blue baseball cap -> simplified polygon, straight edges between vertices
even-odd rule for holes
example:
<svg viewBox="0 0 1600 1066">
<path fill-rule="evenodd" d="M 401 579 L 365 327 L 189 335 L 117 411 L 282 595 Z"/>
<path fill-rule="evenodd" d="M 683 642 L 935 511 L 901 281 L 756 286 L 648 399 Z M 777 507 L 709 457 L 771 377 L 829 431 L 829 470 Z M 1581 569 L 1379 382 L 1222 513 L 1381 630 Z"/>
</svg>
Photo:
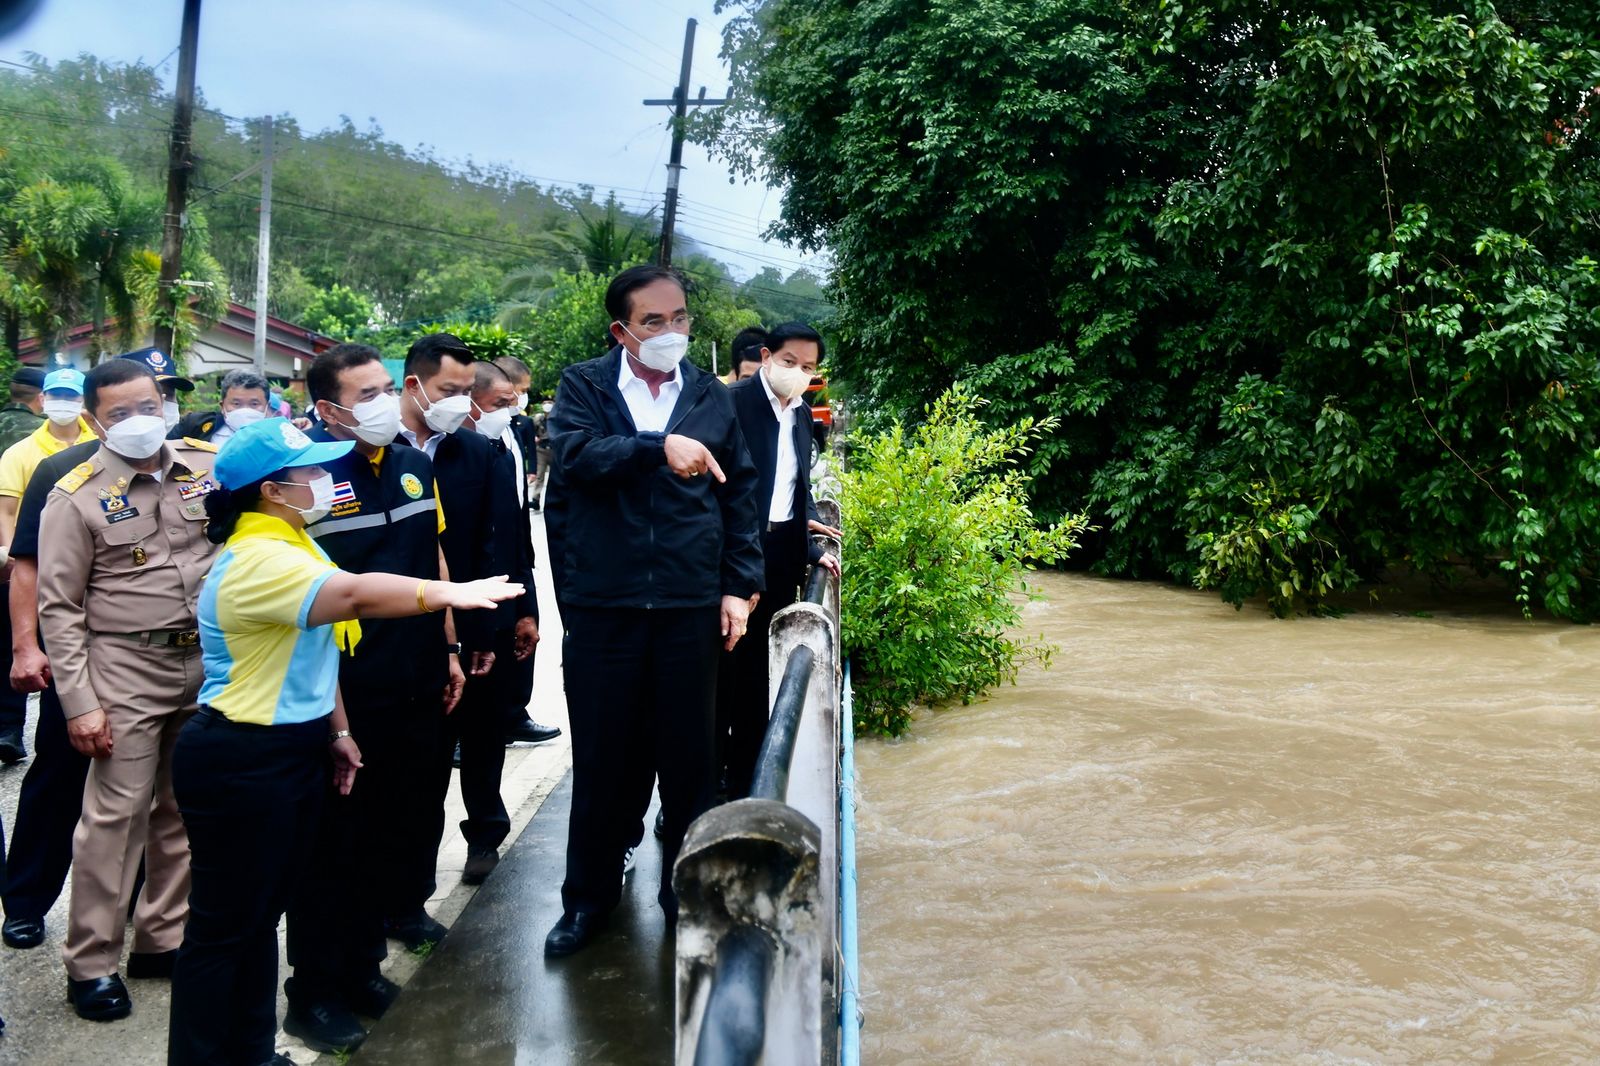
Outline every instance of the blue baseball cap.
<svg viewBox="0 0 1600 1066">
<path fill-rule="evenodd" d="M 285 468 L 319 466 L 345 456 L 354 448 L 355 441 L 314 442 L 287 419 L 273 418 L 252 423 L 229 437 L 219 451 L 215 466 L 215 477 L 224 489 L 236 489 L 267 477 Z"/>
<path fill-rule="evenodd" d="M 171 357 L 157 348 L 149 347 L 121 354 L 118 358 L 131 359 L 141 362 L 155 375 L 158 382 L 169 382 L 182 391 L 190 391 L 195 387 L 192 381 L 176 374 L 177 365 Z"/>
<path fill-rule="evenodd" d="M 82 396 L 84 392 L 85 375 L 73 367 L 66 367 L 51 372 L 45 376 L 42 387 L 45 392 L 56 390 L 68 390 Z"/>
</svg>

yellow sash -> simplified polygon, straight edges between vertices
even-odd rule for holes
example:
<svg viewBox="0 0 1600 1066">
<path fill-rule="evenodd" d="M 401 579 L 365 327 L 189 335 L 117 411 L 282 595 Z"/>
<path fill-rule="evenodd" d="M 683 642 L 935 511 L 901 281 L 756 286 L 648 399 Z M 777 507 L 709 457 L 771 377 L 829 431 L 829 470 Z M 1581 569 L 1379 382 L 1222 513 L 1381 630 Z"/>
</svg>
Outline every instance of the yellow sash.
<svg viewBox="0 0 1600 1066">
<path fill-rule="evenodd" d="M 278 517 L 251 511 L 240 514 L 234 531 L 227 540 L 225 547 L 232 548 L 246 540 L 260 538 L 271 539 L 294 545 L 330 567 L 334 565 L 303 529 L 295 529 Z M 353 619 L 331 623 L 337 648 L 351 654 L 361 638 L 361 627 L 359 621 Z"/>
</svg>

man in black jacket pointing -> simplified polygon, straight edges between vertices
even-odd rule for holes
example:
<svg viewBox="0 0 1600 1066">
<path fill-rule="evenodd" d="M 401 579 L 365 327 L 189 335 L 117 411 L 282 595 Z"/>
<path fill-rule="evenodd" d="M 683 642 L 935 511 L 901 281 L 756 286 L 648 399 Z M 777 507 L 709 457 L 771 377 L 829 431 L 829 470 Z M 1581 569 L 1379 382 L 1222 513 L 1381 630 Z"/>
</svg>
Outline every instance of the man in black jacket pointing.
<svg viewBox="0 0 1600 1066">
<path fill-rule="evenodd" d="M 555 470 L 547 508 L 562 515 L 562 534 L 552 550 L 564 626 L 563 662 L 573 745 L 573 795 L 561 918 L 546 938 L 546 955 L 570 955 L 587 944 L 619 900 L 625 851 L 643 816 L 651 775 L 658 777 L 664 817 L 660 902 L 670 923 L 677 915 L 670 873 L 689 823 L 711 805 L 714 791 L 714 709 L 719 650 L 730 649 L 745 635 L 749 599 L 763 588 L 757 476 L 726 389 L 710 375 L 683 360 L 690 326 L 684 287 L 674 271 L 644 265 L 621 272 L 608 287 L 606 302 L 615 349 L 564 371 L 548 426 Z"/>
</svg>

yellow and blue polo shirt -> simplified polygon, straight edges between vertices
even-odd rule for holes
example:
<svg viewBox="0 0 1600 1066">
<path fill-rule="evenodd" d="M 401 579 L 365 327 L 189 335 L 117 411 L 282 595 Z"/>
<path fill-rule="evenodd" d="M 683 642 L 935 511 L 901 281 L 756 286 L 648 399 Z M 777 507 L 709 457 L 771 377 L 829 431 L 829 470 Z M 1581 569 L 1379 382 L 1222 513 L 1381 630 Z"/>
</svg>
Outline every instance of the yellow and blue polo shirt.
<svg viewBox="0 0 1600 1066">
<path fill-rule="evenodd" d="M 21 498 L 33 473 L 44 460 L 72 446 L 98 439 L 81 416 L 78 421 L 78 438 L 72 443 L 61 442 L 51 432 L 48 420 L 33 432 L 0 454 L 0 496 Z"/>
<path fill-rule="evenodd" d="M 321 718 L 332 713 L 340 661 L 332 624 L 306 628 L 312 605 L 326 580 L 339 571 L 315 543 L 275 517 L 251 512 L 240 515 L 238 528 L 214 563 L 200 595 L 198 614 L 205 677 L 198 700 L 234 722 L 264 725 L 300 723 Z"/>
</svg>

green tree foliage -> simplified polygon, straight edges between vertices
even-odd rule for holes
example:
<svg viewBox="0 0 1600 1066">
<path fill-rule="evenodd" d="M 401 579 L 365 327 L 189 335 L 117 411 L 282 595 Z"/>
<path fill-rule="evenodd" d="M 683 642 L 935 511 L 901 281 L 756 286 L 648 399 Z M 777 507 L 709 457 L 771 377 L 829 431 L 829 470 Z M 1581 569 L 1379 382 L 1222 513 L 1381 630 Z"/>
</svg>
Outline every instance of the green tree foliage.
<svg viewBox="0 0 1600 1066">
<path fill-rule="evenodd" d="M 372 324 L 375 310 L 372 301 L 347 286 L 336 283 L 328 289 L 318 292 L 300 312 L 300 324 L 341 341 L 351 340 Z"/>
<path fill-rule="evenodd" d="M 1104 530 L 1092 546 L 1104 571 L 1196 581 L 1234 602 L 1264 594 L 1279 612 L 1318 606 L 1326 593 L 1403 565 L 1446 579 L 1465 567 L 1505 575 L 1519 600 L 1577 620 L 1600 615 L 1599 274 L 1591 245 L 1600 199 L 1592 110 L 1600 80 L 1600 25 L 1581 8 L 1481 0 L 1452 5 L 1406 0 L 1380 8 L 1345 0 L 1292 4 L 1084 0 L 748 1 L 727 30 L 736 105 L 702 117 L 698 135 L 786 190 L 780 237 L 834 253 L 841 373 L 858 394 L 857 413 L 905 414 L 956 379 L 971 382 L 1006 420 L 1028 413 L 1061 423 L 1031 458 L 1039 509 L 1049 515 L 1087 507 Z"/>
<path fill-rule="evenodd" d="M 915 430 L 896 423 L 883 432 L 854 439 L 854 466 L 843 475 L 841 503 L 846 543 L 841 628 L 842 646 L 853 660 L 857 729 L 895 737 L 909 726 L 913 705 L 971 700 L 1003 682 L 1014 682 L 1020 664 L 1049 660 L 1050 646 L 1016 636 L 1019 599 L 1028 592 L 1022 576 L 1037 561 L 1054 563 L 1074 548 L 1087 520 L 1080 514 L 1041 530 L 1027 501 L 1027 476 L 1020 462 L 1055 426 L 1025 418 L 1012 427 L 990 428 L 978 418 L 983 403 L 959 385 L 933 402 Z"/>
<path fill-rule="evenodd" d="M 822 279 L 806 268 L 796 269 L 786 277 L 776 267 L 768 266 L 739 286 L 740 292 L 760 314 L 762 321 L 770 326 L 792 321 L 806 322 L 818 329 L 825 328 L 831 320 L 832 308 L 824 292 Z"/>
<path fill-rule="evenodd" d="M 590 273 L 559 271 L 553 278 L 551 290 L 526 330 L 530 350 L 527 359 L 531 376 L 530 391 L 537 396 L 553 395 L 561 373 L 567 366 L 602 354 L 610 343 L 608 328 L 610 320 L 604 306 L 604 294 L 610 279 Z"/>
</svg>

